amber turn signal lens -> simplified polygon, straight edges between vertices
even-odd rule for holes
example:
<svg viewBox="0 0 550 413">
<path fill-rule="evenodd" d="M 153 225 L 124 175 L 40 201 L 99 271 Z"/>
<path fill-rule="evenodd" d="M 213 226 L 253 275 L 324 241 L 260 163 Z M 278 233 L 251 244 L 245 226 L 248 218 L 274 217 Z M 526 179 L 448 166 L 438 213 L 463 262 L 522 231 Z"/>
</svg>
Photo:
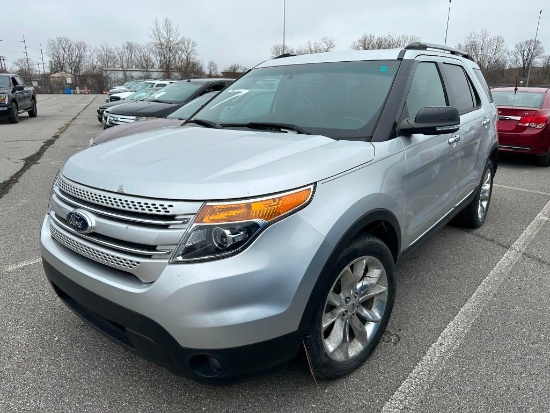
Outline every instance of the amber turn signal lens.
<svg viewBox="0 0 550 413">
<path fill-rule="evenodd" d="M 313 187 L 309 187 L 304 189 L 293 192 L 283 194 L 270 198 L 223 204 L 207 204 L 202 207 L 195 220 L 196 224 L 202 223 L 207 224 L 235 222 L 254 220 L 262 220 L 268 222 L 292 211 L 306 203 L 310 199 Z"/>
</svg>

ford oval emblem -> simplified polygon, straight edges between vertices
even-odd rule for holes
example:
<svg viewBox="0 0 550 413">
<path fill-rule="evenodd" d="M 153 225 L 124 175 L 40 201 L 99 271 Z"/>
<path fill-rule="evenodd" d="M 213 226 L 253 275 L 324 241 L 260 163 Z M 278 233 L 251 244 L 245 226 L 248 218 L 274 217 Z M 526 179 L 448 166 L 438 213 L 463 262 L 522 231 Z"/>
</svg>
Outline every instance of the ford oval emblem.
<svg viewBox="0 0 550 413">
<path fill-rule="evenodd" d="M 66 220 L 69 226 L 77 232 L 86 234 L 93 232 L 93 221 L 92 217 L 85 212 L 81 210 L 74 210 L 67 214 Z"/>
</svg>

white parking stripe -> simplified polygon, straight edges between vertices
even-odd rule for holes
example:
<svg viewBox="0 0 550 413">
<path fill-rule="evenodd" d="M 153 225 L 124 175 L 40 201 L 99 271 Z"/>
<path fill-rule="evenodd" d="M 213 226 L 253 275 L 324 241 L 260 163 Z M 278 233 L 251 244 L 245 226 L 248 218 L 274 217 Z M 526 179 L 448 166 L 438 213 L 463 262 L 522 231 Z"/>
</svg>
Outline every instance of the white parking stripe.
<svg viewBox="0 0 550 413">
<path fill-rule="evenodd" d="M 444 368 L 446 363 L 461 343 L 473 324 L 493 297 L 499 287 L 542 227 L 550 219 L 550 203 L 549 201 L 511 247 L 507 251 L 455 317 L 447 326 L 436 341 L 429 349 L 423 358 L 417 365 L 384 406 L 382 412 L 386 413 L 408 411 L 413 411 L 424 397 L 431 384 Z"/>
<path fill-rule="evenodd" d="M 20 262 L 20 263 L 5 267 L 5 272 L 9 272 L 22 268 L 26 266 L 33 265 L 38 263 L 41 262 L 41 258 L 36 258 L 34 259 Z"/>
<path fill-rule="evenodd" d="M 550 196 L 550 193 L 538 191 L 522 188 L 508 186 L 496 184 L 492 185 L 495 187 L 496 187 L 513 190 L 531 193 L 536 194 L 545 195 Z"/>
</svg>

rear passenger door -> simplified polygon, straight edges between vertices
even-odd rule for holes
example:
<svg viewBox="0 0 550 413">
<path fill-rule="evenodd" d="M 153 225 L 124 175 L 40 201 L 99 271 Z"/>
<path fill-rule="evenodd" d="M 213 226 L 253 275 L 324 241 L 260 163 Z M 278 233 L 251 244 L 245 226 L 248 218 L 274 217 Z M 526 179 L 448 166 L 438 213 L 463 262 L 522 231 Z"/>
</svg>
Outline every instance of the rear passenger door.
<svg viewBox="0 0 550 413">
<path fill-rule="evenodd" d="M 448 214 L 454 208 L 456 197 L 456 188 L 459 160 L 460 143 L 454 142 L 454 134 L 429 135 L 419 134 L 399 137 L 404 147 L 406 163 L 405 185 L 405 212 L 406 220 L 405 229 L 406 235 L 405 246 L 411 245 Z M 424 61 L 418 63 L 414 70 L 412 79 L 401 116 L 401 120 L 408 118 L 414 119 L 420 109 L 431 106 L 448 106 L 448 100 L 439 66 L 435 61 Z"/>
<path fill-rule="evenodd" d="M 446 62 L 441 64 L 446 86 L 449 93 L 450 105 L 458 109 L 461 120 L 460 129 L 458 133 L 460 140 L 460 152 L 457 183 L 457 204 L 466 199 L 476 188 L 479 184 L 481 174 L 485 165 L 486 159 L 479 158 L 481 141 L 488 138 L 489 118 L 485 112 L 481 100 L 481 92 L 476 88 L 475 83 L 462 65 L 451 62 Z"/>
</svg>

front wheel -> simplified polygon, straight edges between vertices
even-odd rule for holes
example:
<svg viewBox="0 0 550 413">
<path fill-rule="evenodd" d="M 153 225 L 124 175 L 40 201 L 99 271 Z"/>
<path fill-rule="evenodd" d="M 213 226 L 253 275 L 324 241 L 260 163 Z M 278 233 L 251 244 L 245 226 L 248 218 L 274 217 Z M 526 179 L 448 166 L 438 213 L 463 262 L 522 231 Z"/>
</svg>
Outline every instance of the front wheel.
<svg viewBox="0 0 550 413">
<path fill-rule="evenodd" d="M 322 299 L 318 304 L 304 342 L 311 367 L 316 377 L 329 379 L 336 378 L 349 374 L 364 363 L 381 339 L 391 314 L 395 297 L 394 260 L 387 246 L 379 239 L 370 235 L 361 235 L 352 241 L 342 252 L 331 275 L 327 279 L 321 295 Z"/>
<path fill-rule="evenodd" d="M 11 109 L 11 113 L 8 118 L 9 122 L 14 124 L 19 122 L 18 107 L 16 103 L 14 102 L 13 101 Z"/>
<path fill-rule="evenodd" d="M 480 185 L 477 190 L 475 197 L 470 204 L 463 209 L 456 217 L 453 221 L 456 225 L 468 228 L 478 228 L 482 226 L 487 216 L 491 198 L 493 185 L 494 169 L 491 161 L 487 161 Z"/>
<path fill-rule="evenodd" d="M 32 109 L 28 111 L 29 116 L 32 117 L 36 117 L 37 115 L 37 104 L 35 100 L 33 100 L 33 102 Z"/>
</svg>

